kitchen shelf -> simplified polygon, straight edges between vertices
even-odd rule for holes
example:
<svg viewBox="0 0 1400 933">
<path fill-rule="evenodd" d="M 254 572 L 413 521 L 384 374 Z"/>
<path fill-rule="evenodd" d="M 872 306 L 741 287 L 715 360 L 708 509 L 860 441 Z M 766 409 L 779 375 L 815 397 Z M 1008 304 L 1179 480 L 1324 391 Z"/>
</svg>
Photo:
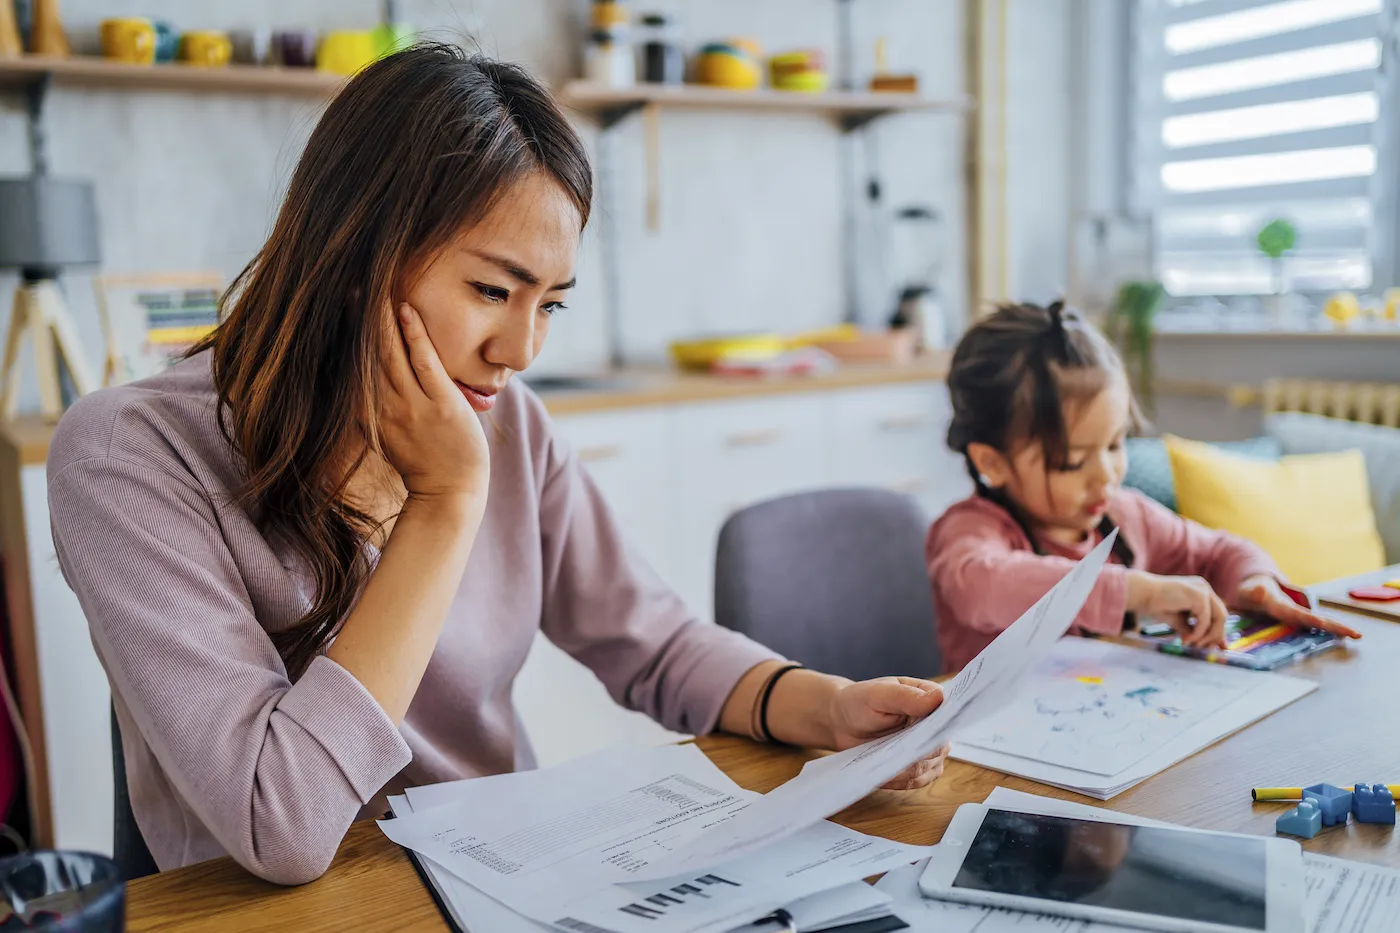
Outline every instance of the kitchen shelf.
<svg viewBox="0 0 1400 933">
<path fill-rule="evenodd" d="M 633 111 L 645 107 L 802 112 L 823 114 L 842 119 L 848 126 L 858 125 L 876 117 L 897 112 L 961 112 L 971 108 L 968 98 L 930 99 L 917 94 L 897 92 L 856 92 L 840 91 L 809 93 L 764 89 L 746 91 L 694 85 L 673 86 L 640 84 L 630 88 L 614 88 L 583 81 L 572 81 L 565 86 L 559 96 L 562 103 L 575 110 L 598 116 L 607 125 Z"/>
<path fill-rule="evenodd" d="M 104 89 L 136 89 L 296 95 L 328 97 L 344 83 L 345 77 L 308 68 L 287 68 L 268 66 L 234 65 L 218 68 L 199 67 L 177 63 L 150 65 L 137 65 L 89 56 L 62 57 L 27 55 L 20 57 L 0 58 L 0 88 L 22 89 L 40 86 L 50 75 L 55 85 Z"/>
</svg>

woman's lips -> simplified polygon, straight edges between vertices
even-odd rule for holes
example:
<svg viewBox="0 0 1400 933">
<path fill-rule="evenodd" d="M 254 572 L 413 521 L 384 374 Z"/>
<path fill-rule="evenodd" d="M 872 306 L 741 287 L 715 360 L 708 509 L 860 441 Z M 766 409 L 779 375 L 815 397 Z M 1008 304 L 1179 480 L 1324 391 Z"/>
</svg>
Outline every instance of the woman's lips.
<svg viewBox="0 0 1400 933">
<path fill-rule="evenodd" d="M 470 386 L 454 380 L 458 388 L 474 411 L 481 413 L 487 412 L 494 406 L 498 389 L 494 387 L 485 387 L 479 388 Z"/>
</svg>

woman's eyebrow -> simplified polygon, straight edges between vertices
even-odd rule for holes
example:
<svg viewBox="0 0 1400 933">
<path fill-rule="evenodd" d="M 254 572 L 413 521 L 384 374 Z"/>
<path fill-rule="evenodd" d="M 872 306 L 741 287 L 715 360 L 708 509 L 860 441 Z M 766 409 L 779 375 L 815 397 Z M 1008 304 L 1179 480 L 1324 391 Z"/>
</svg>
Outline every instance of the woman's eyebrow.
<svg viewBox="0 0 1400 933">
<path fill-rule="evenodd" d="M 538 287 L 542 281 L 539 276 L 523 266 L 509 259 L 487 252 L 476 250 L 468 250 L 470 254 L 497 267 L 526 286 Z M 575 287 L 578 279 L 574 277 L 566 282 L 552 286 L 551 291 L 567 290 Z"/>
</svg>

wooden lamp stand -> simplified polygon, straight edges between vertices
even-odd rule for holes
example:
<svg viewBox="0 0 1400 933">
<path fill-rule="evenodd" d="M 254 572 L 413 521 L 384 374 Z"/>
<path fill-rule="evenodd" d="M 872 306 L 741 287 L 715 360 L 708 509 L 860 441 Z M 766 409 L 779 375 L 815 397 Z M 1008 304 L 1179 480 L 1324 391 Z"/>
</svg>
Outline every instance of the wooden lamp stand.
<svg viewBox="0 0 1400 933">
<path fill-rule="evenodd" d="M 95 387 L 71 317 L 65 305 L 57 283 L 53 278 L 24 278 L 16 288 L 3 361 L 0 365 L 0 419 L 13 420 L 17 414 L 20 384 L 19 350 L 27 333 L 32 342 L 40 392 L 41 411 L 47 421 L 57 421 L 63 410 L 59 365 L 59 357 L 67 368 L 78 395 L 84 395 Z"/>
</svg>

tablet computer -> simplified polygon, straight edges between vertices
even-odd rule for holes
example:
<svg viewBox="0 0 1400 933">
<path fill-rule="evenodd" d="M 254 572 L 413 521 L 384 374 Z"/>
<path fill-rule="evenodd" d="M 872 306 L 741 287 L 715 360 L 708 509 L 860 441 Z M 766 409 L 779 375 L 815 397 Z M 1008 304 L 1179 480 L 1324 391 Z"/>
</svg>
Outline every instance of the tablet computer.
<svg viewBox="0 0 1400 933">
<path fill-rule="evenodd" d="M 1115 821 L 1111 812 L 1094 819 L 1032 814 L 968 803 L 958 809 L 919 882 L 927 897 L 1177 933 L 1304 933 L 1303 898 L 1305 888 L 1300 847 L 1296 842 L 1277 838 L 1208 832 L 1180 827 L 1141 826 Z"/>
</svg>

